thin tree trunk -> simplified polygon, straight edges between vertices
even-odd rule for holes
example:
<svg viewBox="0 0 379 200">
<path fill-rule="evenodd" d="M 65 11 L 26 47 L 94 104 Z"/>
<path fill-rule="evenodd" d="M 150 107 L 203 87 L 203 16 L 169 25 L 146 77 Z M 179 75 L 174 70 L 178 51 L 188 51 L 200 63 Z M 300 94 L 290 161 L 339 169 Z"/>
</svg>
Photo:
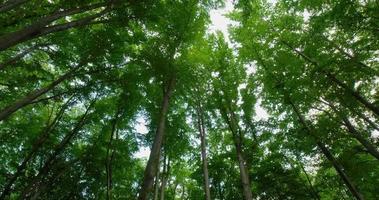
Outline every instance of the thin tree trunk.
<svg viewBox="0 0 379 200">
<path fill-rule="evenodd" d="M 232 132 L 234 144 L 235 145 L 238 162 L 240 171 L 240 177 L 243 191 L 243 195 L 245 200 L 251 200 L 253 199 L 252 194 L 249 177 L 245 159 L 244 159 L 242 147 L 242 140 L 243 138 L 242 133 L 239 129 L 237 119 L 233 111 L 230 108 L 229 110 L 224 108 L 223 110 L 222 108 L 223 115 L 228 125 L 231 132 Z M 229 119 L 228 114 L 229 113 L 231 117 Z"/>
<path fill-rule="evenodd" d="M 31 150 L 23 160 L 19 166 L 18 166 L 16 171 L 12 176 L 11 178 L 7 180 L 2 193 L 0 197 L 0 200 L 2 200 L 6 198 L 12 191 L 12 187 L 14 183 L 25 169 L 26 169 L 28 163 L 33 157 L 37 151 L 41 148 L 43 144 L 48 138 L 48 137 L 54 128 L 61 118 L 65 110 L 67 109 L 68 105 L 72 98 L 70 98 L 61 108 L 56 115 L 54 119 L 50 123 L 50 119 L 43 131 L 39 136 L 37 139 L 33 144 Z"/>
<path fill-rule="evenodd" d="M 164 200 L 165 196 L 165 190 L 167 182 L 169 176 L 170 166 L 170 160 L 166 154 L 164 157 L 164 160 L 163 172 L 162 176 L 161 187 L 160 196 L 160 200 Z M 166 158 L 167 160 L 167 165 L 166 162 Z"/>
<path fill-rule="evenodd" d="M 38 188 L 42 181 L 43 176 L 46 176 L 47 174 L 50 170 L 53 163 L 59 155 L 66 147 L 71 141 L 72 138 L 76 135 L 77 135 L 80 130 L 84 125 L 86 121 L 87 117 L 92 106 L 94 105 L 95 101 L 93 101 L 88 107 L 85 112 L 75 125 L 75 126 L 62 140 L 54 149 L 54 151 L 47 159 L 39 170 L 37 175 L 31 179 L 31 180 L 27 185 L 20 196 L 19 199 L 26 199 L 30 197 L 33 193 L 34 188 Z"/>
<path fill-rule="evenodd" d="M 329 72 L 327 72 L 324 70 L 319 71 L 326 75 L 328 79 L 335 83 L 339 87 L 343 89 L 343 90 L 351 95 L 358 101 L 378 116 L 379 116 L 379 107 L 375 106 L 374 104 L 370 102 L 362 96 L 356 91 L 347 86 L 347 85 L 338 79 L 332 74 Z M 308 56 L 302 52 L 298 50 L 293 47 L 288 43 L 284 41 L 281 41 L 282 43 L 308 62 L 317 67 L 320 67 L 319 63 Z"/>
<path fill-rule="evenodd" d="M 81 65 L 79 65 L 60 77 L 56 80 L 51 83 L 47 86 L 43 88 L 35 90 L 19 100 L 8 106 L 2 110 L 0 112 L 0 121 L 1 121 L 7 118 L 12 114 L 18 110 L 29 104 L 34 100 L 39 97 L 51 90 L 57 85 L 71 77 L 77 70 Z"/>
<path fill-rule="evenodd" d="M 206 200 L 210 200 L 211 198 L 210 194 L 209 181 L 208 165 L 207 161 L 206 142 L 205 124 L 204 123 L 203 111 L 200 104 L 198 104 L 198 110 L 197 108 L 198 118 L 198 126 L 201 144 L 201 154 L 203 171 L 204 179 L 204 184 L 205 198 Z"/>
<path fill-rule="evenodd" d="M 377 159 L 379 160 L 379 152 L 375 146 L 360 133 L 356 130 L 349 120 L 345 117 L 342 117 L 342 121 L 343 120 L 346 127 L 351 136 L 358 140 L 366 149 L 368 152 L 369 153 Z"/>
<path fill-rule="evenodd" d="M 309 175 L 301 161 L 298 155 L 296 155 L 297 163 L 300 167 L 306 177 L 307 181 L 309 185 L 309 187 L 315 198 L 315 199 L 320 200 L 321 200 L 321 199 L 318 192 L 314 187 L 311 180 Z"/>
<path fill-rule="evenodd" d="M 304 117 L 300 112 L 298 109 L 288 97 L 288 100 L 291 106 L 298 118 L 300 122 L 304 127 L 307 131 L 307 132 L 312 138 L 316 140 L 316 143 L 319 148 L 325 156 L 333 166 L 339 175 L 354 197 L 359 200 L 364 200 L 364 198 L 350 179 L 345 172 L 342 165 L 337 161 L 327 147 L 321 142 L 319 140 L 315 133 L 314 133 L 312 128 L 308 125 Z"/>
<path fill-rule="evenodd" d="M 5 69 L 6 66 L 7 68 L 7 66 L 12 64 L 16 62 L 22 58 L 26 55 L 30 53 L 34 50 L 38 48 L 40 46 L 34 46 L 32 47 L 31 47 L 22 52 L 7 60 L 1 63 L 0 64 L 0 71 Z"/>
<path fill-rule="evenodd" d="M 365 121 L 368 125 L 375 129 L 379 131 L 379 128 L 377 124 L 370 119 L 363 113 L 359 111 L 357 111 L 353 108 L 345 103 L 341 98 L 339 98 L 341 103 L 346 107 L 354 114 Z"/>
<path fill-rule="evenodd" d="M 168 110 L 170 98 L 174 90 L 175 80 L 175 75 L 169 79 L 168 83 L 167 88 L 165 88 L 162 105 L 160 114 L 156 133 L 154 139 L 153 146 L 152 146 L 149 158 L 147 165 L 145 169 L 143 181 L 141 187 L 138 198 L 140 200 L 146 200 L 153 186 L 154 178 L 156 174 L 159 161 L 160 154 L 162 142 L 163 140 L 166 116 Z"/>
<path fill-rule="evenodd" d="M 175 200 L 176 198 L 176 193 L 178 185 L 178 184 L 175 180 L 175 183 L 173 191 L 173 199 Z"/>
<path fill-rule="evenodd" d="M 351 136 L 357 140 L 360 144 L 364 146 L 368 153 L 375 157 L 375 158 L 379 160 L 379 152 L 375 146 L 368 140 L 357 130 L 355 128 L 351 123 L 348 118 L 335 107 L 332 102 L 329 102 L 325 101 L 324 103 L 328 105 L 337 115 L 338 117 L 342 119 L 343 123 L 342 123 L 347 129 L 347 130 Z"/>
<path fill-rule="evenodd" d="M 333 47 L 339 51 L 342 54 L 348 58 L 353 62 L 358 65 L 362 69 L 370 71 L 368 72 L 372 72 L 376 75 L 378 75 L 379 74 L 377 70 L 374 69 L 360 61 L 357 60 L 357 58 L 347 52 L 343 49 L 337 44 L 334 42 L 330 40 L 326 37 L 323 38 L 328 41 L 331 45 Z"/>
<path fill-rule="evenodd" d="M 160 177 L 160 162 L 158 163 L 157 172 L 155 178 L 154 194 L 154 200 L 158 200 L 159 194 L 159 185 L 160 181 L 159 183 Z"/>
<path fill-rule="evenodd" d="M 117 110 L 115 113 L 115 115 L 111 123 L 111 132 L 108 144 L 106 156 L 106 165 L 107 185 L 107 192 L 106 196 L 107 200 L 111 200 L 112 198 L 112 163 L 114 155 L 113 143 L 115 132 L 117 132 L 117 124 L 118 120 L 121 110 L 120 108 L 117 108 Z"/>
<path fill-rule="evenodd" d="M 182 188 L 181 199 L 185 199 L 185 187 L 183 183 Z"/>
<path fill-rule="evenodd" d="M 29 26 L 17 31 L 10 33 L 7 34 L 1 37 L 0 38 L 0 51 L 1 51 L 5 50 L 22 42 L 39 37 L 46 34 L 50 33 L 50 32 L 43 34 L 43 30 L 48 27 L 45 27 L 48 25 L 52 22 L 60 18 L 80 13 L 84 12 L 98 8 L 103 7 L 107 5 L 107 3 L 99 3 L 87 6 L 86 6 L 79 8 L 75 8 L 63 11 L 60 11 L 47 16 L 40 19 L 35 23 Z M 104 9 L 107 10 L 109 9 Z"/>
<path fill-rule="evenodd" d="M 332 74 L 328 72 L 324 72 L 329 79 L 335 83 L 340 87 L 353 96 L 357 100 L 361 103 L 367 108 L 373 112 L 378 116 L 379 116 L 379 108 L 372 103 L 367 100 L 356 91 L 348 87 L 346 84 L 339 80 Z"/>
<path fill-rule="evenodd" d="M 6 12 L 15 8 L 28 1 L 29 0 L 8 0 L 8 1 L 0 5 L 0 13 L 5 12 Z"/>
<path fill-rule="evenodd" d="M 53 186 L 57 179 L 64 175 L 67 170 L 72 165 L 79 160 L 77 159 L 70 161 L 66 164 L 63 166 L 56 166 L 58 167 L 57 172 L 56 171 L 49 180 L 45 181 L 38 187 L 36 192 L 31 196 L 30 200 L 36 200 L 44 191 L 48 190 Z"/>
</svg>

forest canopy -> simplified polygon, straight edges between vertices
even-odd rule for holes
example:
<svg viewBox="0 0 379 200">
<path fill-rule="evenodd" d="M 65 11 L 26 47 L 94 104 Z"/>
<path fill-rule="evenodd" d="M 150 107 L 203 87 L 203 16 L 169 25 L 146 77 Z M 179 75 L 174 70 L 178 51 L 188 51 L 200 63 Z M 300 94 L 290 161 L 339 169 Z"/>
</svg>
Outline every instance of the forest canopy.
<svg viewBox="0 0 379 200">
<path fill-rule="evenodd" d="M 0 200 L 27 199 L 66 200 L 79 199 L 104 199 L 173 200 L 177 199 L 260 200 L 308 199 L 321 200 L 379 200 L 379 3 L 375 0 L 237 0 L 231 1 L 213 0 L 0 0 Z M 226 4 L 233 7 L 225 16 L 230 21 L 227 33 L 212 29 L 211 13 L 224 8 Z"/>
</svg>

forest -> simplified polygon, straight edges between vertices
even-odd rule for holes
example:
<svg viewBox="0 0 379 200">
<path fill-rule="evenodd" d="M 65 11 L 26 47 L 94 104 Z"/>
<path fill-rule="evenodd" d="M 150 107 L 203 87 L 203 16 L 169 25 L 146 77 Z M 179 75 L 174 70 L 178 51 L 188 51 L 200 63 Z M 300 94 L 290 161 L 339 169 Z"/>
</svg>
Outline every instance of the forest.
<svg viewBox="0 0 379 200">
<path fill-rule="evenodd" d="M 133 200 L 355 200 L 379 200 L 379 1 L 375 0 L 94 0 L 0 0 L 0 200 L 73 200 L 78 199 Z M 227 30 L 213 29 L 212 13 L 225 9 L 227 4 L 233 6 L 224 16 L 228 21 Z"/>
</svg>

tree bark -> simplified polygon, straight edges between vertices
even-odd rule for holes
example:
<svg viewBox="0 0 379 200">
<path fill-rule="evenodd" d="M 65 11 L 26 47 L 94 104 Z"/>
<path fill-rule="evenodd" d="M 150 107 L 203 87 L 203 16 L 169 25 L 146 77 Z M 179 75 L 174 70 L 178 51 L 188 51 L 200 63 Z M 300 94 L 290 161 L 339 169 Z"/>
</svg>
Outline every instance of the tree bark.
<svg viewBox="0 0 379 200">
<path fill-rule="evenodd" d="M 33 157 L 37 151 L 41 148 L 43 144 L 48 138 L 51 132 L 54 128 L 61 118 L 65 110 L 67 109 L 68 105 L 72 98 L 70 98 L 61 108 L 56 115 L 54 119 L 50 123 L 50 119 L 43 131 L 39 136 L 37 139 L 33 144 L 31 150 L 23 160 L 19 166 L 18 166 L 16 171 L 12 176 L 11 178 L 7 180 L 2 193 L 0 197 L 0 200 L 2 200 L 6 198 L 12 191 L 12 187 L 14 183 L 25 169 L 26 169 L 28 163 Z"/>
<path fill-rule="evenodd" d="M 147 165 L 145 169 L 143 181 L 141 187 L 138 198 L 140 200 L 146 200 L 153 186 L 154 178 L 156 174 L 159 161 L 160 154 L 164 133 L 165 123 L 166 119 L 166 115 L 168 110 L 170 98 L 174 90 L 175 80 L 175 76 L 169 78 L 168 84 L 164 91 L 163 100 L 160 113 L 159 118 L 158 126 L 156 132 Z"/>
<path fill-rule="evenodd" d="M 36 90 L 30 93 L 21 99 L 10 105 L 0 111 L 0 121 L 1 121 L 7 118 L 12 114 L 18 110 L 29 104 L 34 100 L 39 97 L 51 90 L 57 85 L 71 77 L 77 70 L 80 66 L 77 66 L 51 83 L 47 86 L 43 88 L 39 89 Z"/>
<path fill-rule="evenodd" d="M 30 0 L 8 0 L 8 1 L 0 5 L 0 13 L 6 12 L 15 8 L 28 1 Z"/>
<path fill-rule="evenodd" d="M 72 138 L 76 135 L 77 135 L 80 130 L 84 125 L 87 119 L 88 114 L 95 102 L 95 99 L 87 108 L 85 112 L 75 125 L 73 129 L 66 135 L 65 136 L 59 144 L 55 147 L 53 152 L 47 159 L 39 170 L 37 175 L 33 177 L 29 183 L 27 185 L 20 196 L 19 199 L 26 199 L 32 196 L 33 194 L 33 189 L 38 188 L 42 181 L 43 176 L 46 176 L 50 170 L 52 165 L 61 152 L 62 152 L 71 141 Z"/>
<path fill-rule="evenodd" d="M 7 34 L 1 37 L 0 38 L 0 52 L 18 44 L 47 34 L 52 32 L 46 31 L 47 25 L 56 20 L 64 17 L 72 15 L 91 10 L 102 7 L 107 6 L 107 3 L 98 3 L 92 5 L 86 6 L 79 8 L 75 8 L 67 10 L 56 12 L 48 16 L 44 17 L 40 19 L 35 23 L 20 30 L 13 32 Z M 66 30 L 64 29 L 60 29 L 56 31 Z M 108 11 L 108 9 L 104 9 L 104 11 Z M 70 26 L 66 28 L 71 28 Z M 99 12 L 102 13 L 104 12 Z"/>
<path fill-rule="evenodd" d="M 313 130 L 307 123 L 304 117 L 300 112 L 299 110 L 294 104 L 288 96 L 287 96 L 290 104 L 296 115 L 308 134 L 309 135 L 315 140 L 318 147 L 324 155 L 329 161 L 333 166 L 341 178 L 352 194 L 356 199 L 360 200 L 364 200 L 364 198 L 362 194 L 361 194 L 345 172 L 342 165 L 337 161 L 327 147 L 321 142 L 319 140 L 317 136 L 313 131 Z"/>
<path fill-rule="evenodd" d="M 200 104 L 199 102 L 197 111 L 198 119 L 198 126 L 201 144 L 201 154 L 203 171 L 204 179 L 204 184 L 205 198 L 206 200 L 210 200 L 211 198 L 210 194 L 209 181 L 208 164 L 207 160 L 206 143 L 206 137 L 205 126 L 204 122 L 203 111 Z"/>
</svg>

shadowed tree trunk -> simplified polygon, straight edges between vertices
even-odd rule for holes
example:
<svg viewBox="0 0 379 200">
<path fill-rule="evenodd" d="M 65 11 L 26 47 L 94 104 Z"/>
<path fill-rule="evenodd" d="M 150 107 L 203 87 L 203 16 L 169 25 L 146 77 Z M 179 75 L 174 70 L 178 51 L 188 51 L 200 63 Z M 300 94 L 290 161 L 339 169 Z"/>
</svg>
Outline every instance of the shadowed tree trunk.
<svg viewBox="0 0 379 200">
<path fill-rule="evenodd" d="M 15 8 L 28 1 L 30 0 L 8 0 L 8 1 L 0 5 L 0 13 L 5 12 L 6 12 Z"/>
<path fill-rule="evenodd" d="M 25 199 L 30 198 L 33 194 L 34 189 L 39 187 L 43 180 L 43 177 L 47 175 L 51 168 L 51 167 L 56 159 L 71 141 L 72 138 L 78 134 L 80 130 L 84 125 L 86 121 L 88 115 L 96 100 L 95 100 L 91 102 L 91 103 L 87 108 L 85 113 L 82 116 L 77 122 L 72 130 L 67 134 L 65 136 L 59 144 L 55 147 L 53 152 L 46 160 L 43 165 L 39 170 L 37 175 L 32 178 L 23 191 L 19 198 L 20 199 Z"/>
<path fill-rule="evenodd" d="M 33 46 L 21 52 L 13 57 L 12 57 L 5 61 L 1 63 L 0 64 L 0 71 L 5 69 L 8 66 L 15 63 L 21 59 L 28 54 L 42 46 L 45 46 L 43 45 L 36 45 L 34 46 Z"/>
<path fill-rule="evenodd" d="M 146 200 L 153 186 L 154 178 L 156 174 L 158 169 L 157 169 L 159 161 L 161 148 L 164 134 L 165 123 L 166 119 L 166 115 L 168 110 L 170 98 L 174 90 L 175 80 L 175 75 L 174 77 L 169 78 L 167 86 L 164 90 L 163 100 L 160 113 L 159 118 L 157 129 L 154 139 L 147 165 L 145 169 L 143 181 L 141 187 L 138 198 L 140 200 Z"/>
<path fill-rule="evenodd" d="M 106 3 L 97 3 L 92 5 L 61 11 L 56 12 L 48 16 L 43 17 L 36 22 L 20 30 L 13 32 L 7 34 L 1 37 L 0 38 L 0 51 L 5 50 L 20 43 L 54 32 L 65 30 L 77 26 L 83 25 L 88 22 L 104 14 L 110 10 L 109 7 L 98 13 L 75 21 L 48 27 L 49 24 L 59 19 L 64 17 L 73 15 L 109 5 Z"/>
<path fill-rule="evenodd" d="M 56 86 L 62 82 L 73 76 L 74 74 L 83 64 L 78 65 L 78 66 L 73 68 L 65 74 L 61 76 L 57 79 L 45 87 L 40 89 L 35 90 L 12 104 L 0 111 L 0 121 L 1 121 L 7 118 L 12 114 L 18 110 L 29 104 L 34 100 L 39 97 L 53 89 Z"/>
<path fill-rule="evenodd" d="M 165 198 L 165 190 L 167 182 L 169 176 L 170 166 L 170 160 L 168 156 L 166 154 L 164 157 L 163 165 L 164 163 L 163 168 L 163 172 L 161 178 L 162 178 L 161 182 L 160 199 L 160 200 L 164 200 Z M 166 162 L 167 159 L 167 164 Z"/>
<path fill-rule="evenodd" d="M 112 164 L 114 156 L 115 150 L 113 147 L 113 143 L 115 132 L 116 134 L 116 140 L 118 136 L 117 131 L 117 124 L 121 110 L 120 108 L 117 108 L 117 110 L 113 119 L 112 118 L 111 127 L 111 132 L 108 144 L 106 156 L 106 166 L 107 186 L 107 192 L 106 196 L 107 200 L 111 200 L 112 198 Z"/>
<path fill-rule="evenodd" d="M 2 193 L 0 197 L 0 200 L 2 200 L 6 198 L 12 191 L 12 187 L 14 183 L 25 169 L 26 169 L 28 163 L 42 146 L 44 143 L 48 138 L 50 134 L 56 125 L 60 120 L 64 112 L 67 108 L 72 98 L 70 98 L 61 108 L 57 113 L 53 120 L 50 123 L 50 118 L 46 126 L 43 131 L 35 141 L 32 146 L 32 147 L 30 151 L 17 168 L 16 172 L 13 174 L 11 178 L 7 180 Z"/>
<path fill-rule="evenodd" d="M 361 133 L 358 131 L 350 121 L 346 115 L 337 109 L 333 103 L 329 101 L 325 101 L 324 103 L 330 107 L 333 111 L 335 113 L 336 113 L 338 117 L 342 120 L 343 124 L 347 129 L 347 130 L 351 137 L 355 138 L 362 146 L 364 146 L 368 153 L 375 157 L 375 158 L 379 160 L 379 152 L 375 146 Z"/>
<path fill-rule="evenodd" d="M 341 178 L 352 194 L 356 199 L 360 200 L 364 200 L 364 198 L 362 194 L 361 194 L 345 172 L 342 165 L 337 161 L 327 147 L 321 142 L 319 140 L 317 136 L 314 132 L 313 128 L 309 126 L 304 117 L 300 112 L 298 108 L 294 105 L 290 98 L 287 95 L 287 99 L 293 110 L 298 118 L 300 122 L 306 130 L 307 133 L 315 140 L 317 145 L 321 151 L 333 166 Z"/>
<path fill-rule="evenodd" d="M 222 108 L 221 111 L 224 118 L 229 127 L 230 131 L 232 132 L 233 140 L 236 150 L 237 157 L 240 171 L 240 177 L 243 191 L 243 195 L 245 200 L 253 200 L 251 188 L 248 171 L 246 164 L 246 161 L 243 155 L 243 148 L 242 144 L 243 140 L 243 134 L 238 126 L 238 121 L 233 111 L 229 108 Z"/>
<path fill-rule="evenodd" d="M 160 181 L 159 183 L 160 177 L 160 161 L 158 164 L 157 171 L 155 179 L 154 192 L 154 200 L 158 200 L 159 194 L 159 185 Z"/>
<path fill-rule="evenodd" d="M 331 73 L 324 70 L 319 71 L 324 74 L 331 81 L 335 83 L 338 87 L 342 88 L 345 92 L 350 94 L 351 95 L 359 102 L 378 116 L 379 116 L 379 109 L 377 106 L 370 102 L 366 99 L 358 92 L 351 88 L 347 85 L 335 77 L 335 75 Z M 304 53 L 298 50 L 288 43 L 284 41 L 281 41 L 282 45 L 283 44 L 294 52 L 305 60 L 312 64 L 313 65 L 321 69 L 319 63 Z"/>
<path fill-rule="evenodd" d="M 204 120 L 203 111 L 201 106 L 199 102 L 197 110 L 198 120 L 198 128 L 200 137 L 201 145 L 201 154 L 203 171 L 204 179 L 204 184 L 205 198 L 206 200 L 210 200 L 211 198 L 210 194 L 209 181 L 208 164 L 207 160 L 206 143 L 206 136 Z"/>
</svg>

